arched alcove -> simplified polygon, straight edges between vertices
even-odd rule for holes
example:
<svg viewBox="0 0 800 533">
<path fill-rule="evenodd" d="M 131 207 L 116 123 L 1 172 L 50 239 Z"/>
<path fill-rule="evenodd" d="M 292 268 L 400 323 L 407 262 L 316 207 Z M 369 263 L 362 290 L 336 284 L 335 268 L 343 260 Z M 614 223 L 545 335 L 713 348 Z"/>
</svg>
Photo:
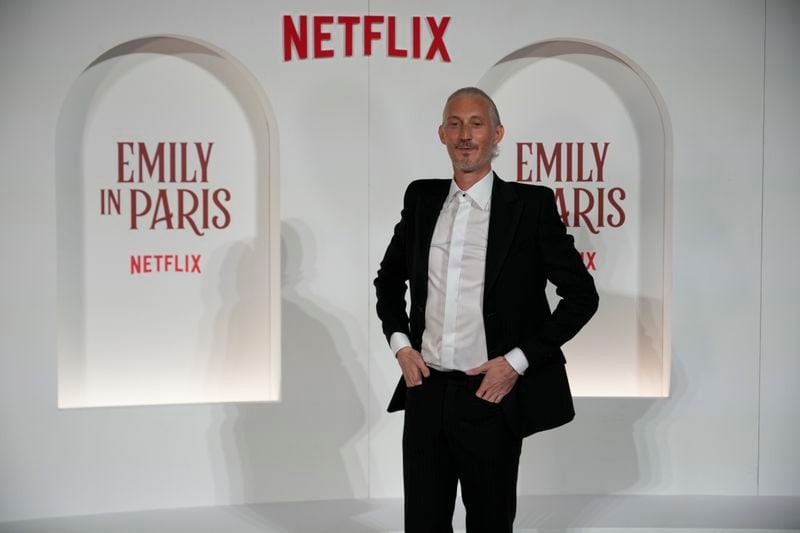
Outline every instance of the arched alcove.
<svg viewBox="0 0 800 533">
<path fill-rule="evenodd" d="M 160 35 L 125 42 L 101 55 L 78 76 L 63 104 L 56 131 L 56 179 L 58 283 L 58 407 L 71 407 L 277 400 L 280 396 L 280 240 L 278 184 L 278 138 L 274 115 L 259 83 L 235 58 L 210 44 L 182 36 Z"/>
<path fill-rule="evenodd" d="M 598 313 L 579 335 L 565 346 L 570 380 L 575 396 L 668 396 L 670 367 L 671 187 L 672 133 L 666 107 L 654 83 L 637 64 L 619 52 L 601 44 L 577 39 L 558 39 L 532 44 L 501 58 L 477 84 L 496 100 L 506 129 L 503 149 L 494 166 L 507 179 L 548 186 L 555 189 L 560 212 L 597 283 L 601 298 Z M 551 308 L 558 298 L 549 286 Z"/>
</svg>

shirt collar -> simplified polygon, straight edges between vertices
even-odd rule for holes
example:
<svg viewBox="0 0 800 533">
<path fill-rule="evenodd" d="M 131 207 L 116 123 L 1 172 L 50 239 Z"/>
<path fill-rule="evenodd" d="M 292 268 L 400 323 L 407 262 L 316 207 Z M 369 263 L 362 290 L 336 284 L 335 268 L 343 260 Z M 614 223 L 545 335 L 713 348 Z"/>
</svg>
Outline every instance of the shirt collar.
<svg viewBox="0 0 800 533">
<path fill-rule="evenodd" d="M 480 209 L 485 210 L 489 209 L 493 185 L 493 173 L 491 168 L 488 173 L 481 178 L 466 191 L 461 191 L 456 183 L 455 179 L 451 180 L 449 195 L 451 201 L 457 193 L 464 192 Z"/>
</svg>

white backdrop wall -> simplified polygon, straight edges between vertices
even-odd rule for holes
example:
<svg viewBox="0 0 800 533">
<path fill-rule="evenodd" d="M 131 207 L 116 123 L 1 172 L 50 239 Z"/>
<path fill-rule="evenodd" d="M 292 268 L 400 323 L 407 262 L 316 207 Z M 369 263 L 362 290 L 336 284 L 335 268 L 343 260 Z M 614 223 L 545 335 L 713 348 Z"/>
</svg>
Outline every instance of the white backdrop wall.
<svg viewBox="0 0 800 533">
<path fill-rule="evenodd" d="M 525 440 L 519 493 L 756 494 L 800 495 L 799 434 L 794 422 L 800 415 L 798 332 L 800 286 L 792 271 L 800 256 L 796 244 L 798 177 L 792 156 L 800 136 L 799 6 L 791 2 L 509 2 L 491 6 L 484 2 L 301 1 L 297 2 L 171 2 L 3 2 L 0 6 L 0 175 L 4 192 L 0 199 L 0 295 L 0 521 L 48 516 L 232 503 L 400 496 L 400 416 L 384 410 L 399 373 L 374 316 L 373 276 L 399 213 L 403 188 L 414 177 L 449 177 L 449 163 L 435 133 L 444 97 L 456 87 L 475 84 L 496 61 L 510 52 L 546 39 L 575 38 L 602 43 L 634 59 L 658 87 L 671 117 L 673 136 L 672 386 L 670 398 L 580 398 L 571 425 Z M 282 272 L 282 402 L 272 404 L 205 404 L 58 410 L 56 406 L 55 127 L 64 99 L 78 74 L 100 54 L 127 40 L 162 34 L 184 35 L 210 42 L 239 60 L 261 84 L 274 110 L 279 139 Z M 452 63 L 387 58 L 383 42 L 368 60 L 356 49 L 355 57 L 284 62 L 282 52 L 282 14 L 395 14 L 401 22 L 414 15 L 453 16 L 445 37 Z M 334 33 L 332 48 L 342 50 L 341 35 Z"/>
</svg>

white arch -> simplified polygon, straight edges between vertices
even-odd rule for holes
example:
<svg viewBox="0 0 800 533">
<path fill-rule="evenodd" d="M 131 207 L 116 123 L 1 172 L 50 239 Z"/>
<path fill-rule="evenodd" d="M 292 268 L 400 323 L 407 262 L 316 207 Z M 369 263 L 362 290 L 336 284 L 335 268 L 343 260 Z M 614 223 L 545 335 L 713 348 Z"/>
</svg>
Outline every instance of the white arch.
<svg viewBox="0 0 800 533">
<path fill-rule="evenodd" d="M 83 206 L 83 163 L 81 151 L 83 145 L 88 112 L 99 92 L 119 74 L 119 59 L 134 60 L 135 54 L 178 56 L 209 72 L 225 87 L 246 112 L 246 120 L 254 131 L 266 131 L 266 143 L 256 143 L 257 194 L 266 209 L 259 210 L 256 216 L 260 239 L 267 243 L 269 258 L 270 372 L 274 399 L 280 398 L 280 248 L 278 132 L 274 112 L 264 91 L 254 76 L 233 56 L 210 43 L 188 36 L 163 34 L 144 37 L 119 44 L 98 57 L 85 68 L 73 83 L 61 109 L 56 130 L 56 181 L 58 278 L 57 293 L 59 374 L 59 406 L 80 406 L 80 389 L 85 373 L 85 352 L 84 289 L 86 285 L 84 255 L 84 213 L 93 206 Z"/>
<path fill-rule="evenodd" d="M 491 95 L 496 93 L 501 86 L 512 76 L 531 63 L 525 59 L 535 61 L 539 59 L 581 54 L 603 57 L 624 65 L 638 77 L 647 89 L 658 114 L 661 130 L 663 156 L 659 178 L 663 179 L 663 235 L 662 299 L 661 388 L 661 396 L 669 396 L 671 357 L 671 326 L 670 322 L 671 296 L 672 200 L 672 126 L 665 102 L 654 82 L 640 65 L 621 52 L 602 43 L 583 39 L 563 37 L 539 41 L 513 51 L 499 60 L 482 76 L 477 85 Z"/>
</svg>

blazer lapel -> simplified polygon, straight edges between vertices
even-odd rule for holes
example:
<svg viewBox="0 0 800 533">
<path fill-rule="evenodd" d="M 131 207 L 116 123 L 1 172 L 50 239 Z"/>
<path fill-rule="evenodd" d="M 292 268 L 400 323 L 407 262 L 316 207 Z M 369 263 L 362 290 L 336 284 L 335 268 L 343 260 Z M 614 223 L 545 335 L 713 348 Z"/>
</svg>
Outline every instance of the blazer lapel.
<svg viewBox="0 0 800 533">
<path fill-rule="evenodd" d="M 495 283 L 508 252 L 521 216 L 523 205 L 513 187 L 507 184 L 493 173 L 493 189 L 491 199 L 491 204 L 486 258 L 485 265 L 484 294 L 484 301 Z"/>
</svg>

